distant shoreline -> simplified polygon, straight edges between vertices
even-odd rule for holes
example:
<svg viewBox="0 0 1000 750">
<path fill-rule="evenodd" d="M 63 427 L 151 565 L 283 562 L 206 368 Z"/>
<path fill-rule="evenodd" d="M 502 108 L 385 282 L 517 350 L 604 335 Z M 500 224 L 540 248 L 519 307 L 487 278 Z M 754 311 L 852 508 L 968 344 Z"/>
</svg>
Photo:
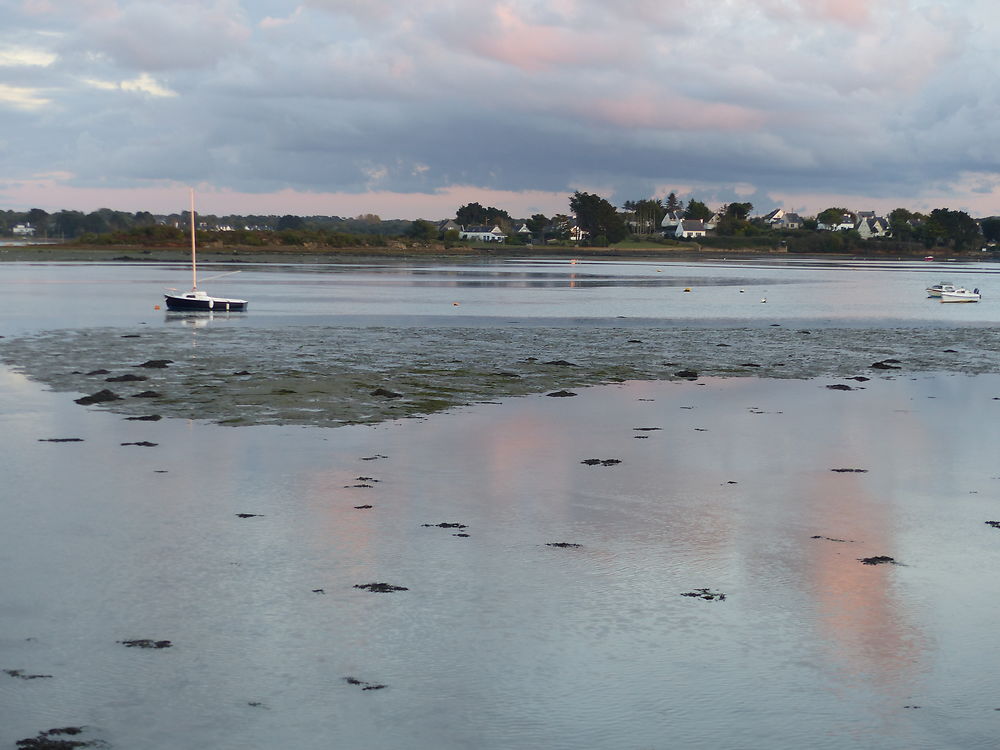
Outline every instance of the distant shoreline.
<svg viewBox="0 0 1000 750">
<path fill-rule="evenodd" d="M 364 247 L 319 249 L 280 246 L 260 247 L 199 247 L 198 254 L 199 263 L 323 264 L 370 259 L 385 260 L 483 260 L 519 257 L 545 258 L 632 259 L 674 261 L 679 260 L 718 260 L 733 256 L 776 259 L 797 258 L 840 260 L 919 260 L 924 256 L 895 254 L 875 255 L 820 253 L 794 253 L 742 248 L 663 247 L 631 248 L 505 246 L 486 249 L 463 247 L 446 248 L 442 245 L 403 247 Z M 182 263 L 190 260 L 190 250 L 184 247 L 102 246 L 40 243 L 23 245 L 0 245 L 0 262 L 97 262 Z M 992 255 L 951 253 L 939 256 L 939 260 L 994 260 Z"/>
</svg>

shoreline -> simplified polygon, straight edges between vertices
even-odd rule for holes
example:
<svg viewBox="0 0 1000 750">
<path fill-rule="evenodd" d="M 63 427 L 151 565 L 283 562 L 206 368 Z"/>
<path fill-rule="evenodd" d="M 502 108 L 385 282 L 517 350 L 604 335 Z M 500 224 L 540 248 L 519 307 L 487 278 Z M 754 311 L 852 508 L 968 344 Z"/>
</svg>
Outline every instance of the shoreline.
<svg viewBox="0 0 1000 750">
<path fill-rule="evenodd" d="M 870 255 L 843 253 L 794 253 L 745 248 L 726 249 L 694 247 L 607 248 L 511 246 L 502 248 L 445 247 L 441 245 L 421 247 L 366 247 L 315 249 L 299 247 L 270 246 L 262 247 L 238 246 L 222 248 L 206 245 L 198 247 L 198 261 L 207 263 L 332 264 L 370 260 L 411 262 L 418 261 L 474 261 L 510 258 L 559 259 L 677 261 L 706 261 L 730 259 L 734 256 L 757 259 L 862 260 L 878 261 L 899 260 L 924 260 L 918 255 L 905 256 L 896 254 Z M 69 244 L 0 245 L 0 262 L 56 263 L 73 262 L 184 263 L 190 261 L 190 249 L 185 247 L 149 247 L 134 245 L 106 246 L 80 246 Z M 949 254 L 941 260 L 970 262 L 995 260 L 992 255 L 987 258 L 969 254 Z"/>
</svg>

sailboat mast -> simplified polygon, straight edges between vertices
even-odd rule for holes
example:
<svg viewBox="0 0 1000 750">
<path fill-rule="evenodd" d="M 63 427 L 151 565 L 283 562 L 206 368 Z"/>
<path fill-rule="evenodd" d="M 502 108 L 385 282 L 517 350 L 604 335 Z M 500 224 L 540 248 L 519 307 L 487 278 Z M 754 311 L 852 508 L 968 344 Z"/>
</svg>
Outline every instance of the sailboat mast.
<svg viewBox="0 0 1000 750">
<path fill-rule="evenodd" d="M 194 195 L 194 191 L 192 187 L 190 190 L 190 233 L 192 264 L 192 290 L 197 290 L 196 254 L 195 223 Z"/>
</svg>

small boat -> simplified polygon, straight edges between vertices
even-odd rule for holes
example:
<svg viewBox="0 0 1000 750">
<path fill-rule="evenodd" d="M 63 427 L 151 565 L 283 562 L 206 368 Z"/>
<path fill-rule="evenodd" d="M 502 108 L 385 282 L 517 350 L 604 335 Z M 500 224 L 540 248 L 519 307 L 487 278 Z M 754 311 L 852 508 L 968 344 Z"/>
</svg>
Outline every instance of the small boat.
<svg viewBox="0 0 1000 750">
<path fill-rule="evenodd" d="M 931 285 L 926 290 L 929 297 L 940 297 L 943 291 L 954 291 L 957 287 L 953 284 L 949 282 L 943 282 Z"/>
<path fill-rule="evenodd" d="M 246 300 L 217 297 L 210 296 L 203 290 L 198 289 L 197 282 L 194 193 L 192 188 L 190 202 L 190 216 L 192 287 L 190 291 L 182 293 L 165 294 L 165 302 L 168 310 L 179 311 L 241 311 L 246 310 L 248 304 Z"/>
<path fill-rule="evenodd" d="M 961 287 L 948 291 L 943 291 L 940 296 L 941 303 L 950 302 L 948 303 L 967 302 L 979 302 L 981 298 L 981 294 L 978 288 L 971 291 Z"/>
</svg>

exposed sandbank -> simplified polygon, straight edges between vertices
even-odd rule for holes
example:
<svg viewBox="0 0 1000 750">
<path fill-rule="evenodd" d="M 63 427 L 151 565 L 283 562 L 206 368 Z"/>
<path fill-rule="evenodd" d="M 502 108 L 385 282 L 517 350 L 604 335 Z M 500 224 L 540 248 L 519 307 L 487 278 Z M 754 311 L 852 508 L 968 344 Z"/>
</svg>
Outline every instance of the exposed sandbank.
<svg viewBox="0 0 1000 750">
<path fill-rule="evenodd" d="M 107 389 L 121 398 L 97 407 L 135 416 L 152 414 L 208 420 L 229 425 L 274 424 L 343 425 L 422 415 L 484 400 L 630 380 L 660 380 L 703 376 L 793 378 L 827 377 L 842 390 L 865 387 L 863 378 L 904 376 L 918 372 L 975 374 L 1000 371 L 1000 332 L 992 329 L 793 329 L 781 327 L 735 329 L 633 328 L 505 328 L 488 337 L 475 328 L 401 328 L 312 326 L 275 330 L 215 327 L 155 330 L 140 327 L 60 330 L 0 341 L 0 358 L 18 371 L 74 398 Z M 140 368 L 148 360 L 171 360 L 165 368 Z"/>
</svg>

